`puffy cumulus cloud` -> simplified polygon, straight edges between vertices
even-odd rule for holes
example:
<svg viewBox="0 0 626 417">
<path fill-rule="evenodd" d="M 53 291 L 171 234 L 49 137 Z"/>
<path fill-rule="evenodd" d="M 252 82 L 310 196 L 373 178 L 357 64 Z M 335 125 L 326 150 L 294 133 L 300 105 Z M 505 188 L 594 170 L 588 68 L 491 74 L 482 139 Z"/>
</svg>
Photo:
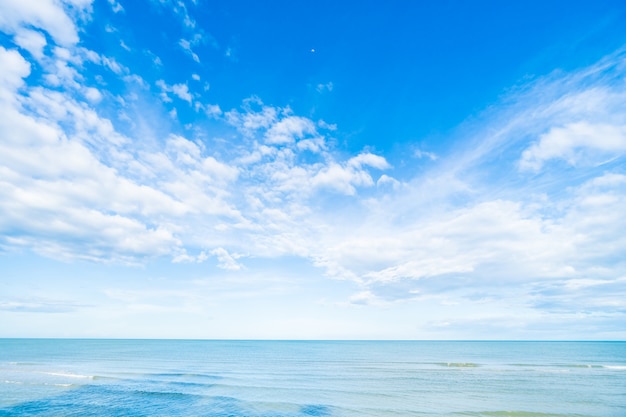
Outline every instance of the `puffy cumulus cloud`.
<svg viewBox="0 0 626 417">
<path fill-rule="evenodd" d="M 17 34 L 23 45 L 26 41 L 32 46 L 37 44 L 41 40 L 35 40 L 31 37 L 29 42 L 25 37 L 24 28 L 35 27 L 43 30 L 50 34 L 56 43 L 67 46 L 76 44 L 79 40 L 77 27 L 73 19 L 67 14 L 66 9 L 70 8 L 76 13 L 87 12 L 91 6 L 91 0 L 68 0 L 64 1 L 46 0 L 31 1 L 13 0 L 3 0 L 0 4 L 0 29 L 8 33 Z"/>
<path fill-rule="evenodd" d="M 18 51 L 14 50 L 8 50 L 1 46 L 0 47 L 0 62 L 2 65 L 3 70 L 0 76 L 0 99 L 4 102 L 14 102 L 17 98 L 15 94 L 17 89 L 24 85 L 24 78 L 30 74 L 30 64 L 22 57 Z"/>
<path fill-rule="evenodd" d="M 257 256 L 310 255 L 311 242 L 318 230 L 311 197 L 328 189 L 355 196 L 360 187 L 372 187 L 375 182 L 368 171 L 391 168 L 384 158 L 367 152 L 345 160 L 338 159 L 327 142 L 321 127 L 310 119 L 296 116 L 290 110 L 266 106 L 257 99 L 245 100 L 241 111 L 231 111 L 224 116 L 224 121 L 236 127 L 243 141 L 221 156 L 209 154 L 204 142 L 173 134 L 165 135 L 158 144 L 142 142 L 118 132 L 113 122 L 101 116 L 96 107 L 105 97 L 93 87 L 78 84 L 82 60 L 104 65 L 102 56 L 85 50 L 51 49 L 53 56 L 70 70 L 58 88 L 25 84 L 24 79 L 30 74 L 30 64 L 18 51 L 1 48 L 0 55 L 5 70 L 0 79 L 0 92 L 4 114 L 9 115 L 0 122 L 0 132 L 5 139 L 0 146 L 2 234 L 3 247 L 27 247 L 49 257 L 138 262 L 149 256 L 169 256 L 175 261 L 205 261 L 209 255 L 191 256 L 195 248 L 210 247 L 219 267 L 235 271 L 241 267 L 237 253 L 249 253 Z M 190 91 L 182 85 L 169 85 L 162 81 L 162 91 L 190 98 Z"/>
<path fill-rule="evenodd" d="M 352 167 L 359 168 L 364 166 L 368 166 L 379 169 L 387 169 L 391 167 L 384 158 L 378 155 L 367 152 L 366 153 L 362 153 L 348 160 L 347 165 Z"/>
<path fill-rule="evenodd" d="M 365 167 L 372 167 L 378 169 L 386 169 L 390 167 L 385 158 L 369 153 L 364 153 L 352 158 L 343 164 L 335 163 L 330 163 L 315 173 L 311 180 L 311 185 L 316 188 L 325 188 L 334 190 L 349 195 L 355 195 L 358 187 L 370 187 L 374 185 L 374 181 L 368 171 Z"/>
<path fill-rule="evenodd" d="M 215 104 L 201 104 L 196 108 L 201 109 L 202 109 L 207 116 L 212 117 L 216 117 L 222 115 L 222 111 L 219 105 Z"/>
<path fill-rule="evenodd" d="M 109 3 L 114 13 L 119 13 L 124 11 L 124 9 L 122 5 L 116 0 L 108 0 Z"/>
<path fill-rule="evenodd" d="M 186 241 L 180 239 L 193 226 L 185 227 L 182 218 L 195 215 L 238 216 L 237 212 L 223 200 L 225 185 L 237 179 L 238 170 L 205 154 L 198 145 L 179 136 L 169 137 L 162 149 L 141 149 L 131 147 L 131 140 L 117 131 L 110 120 L 100 116 L 90 103 L 97 103 L 101 97 L 86 89 L 86 102 L 70 91 L 27 85 L 23 80 L 30 74 L 30 65 L 18 51 L 0 47 L 0 61 L 5 69 L 0 76 L 0 108 L 5 117 L 0 120 L 0 173 L 0 201 L 2 243 L 4 247 L 26 247 L 44 255 L 63 259 L 74 258 L 136 262 L 141 258 L 166 255 L 175 256 L 183 250 Z M 72 59 L 71 54 L 64 48 L 52 52 L 63 60 Z"/>
<path fill-rule="evenodd" d="M 41 32 L 24 28 L 19 28 L 16 32 L 14 39 L 15 43 L 30 53 L 35 59 L 40 60 L 45 56 L 43 50 L 47 43 L 46 38 Z"/>
<path fill-rule="evenodd" d="M 161 96 L 164 102 L 171 102 L 171 99 L 167 93 L 171 93 L 180 99 L 186 101 L 191 105 L 193 98 L 190 92 L 187 84 L 178 84 L 170 85 L 166 84 L 164 80 L 159 80 L 155 83 L 161 90 Z"/>
<path fill-rule="evenodd" d="M 85 98 L 87 98 L 91 103 L 96 104 L 102 100 L 102 95 L 98 89 L 91 87 L 86 87 L 83 89 Z"/>
<path fill-rule="evenodd" d="M 231 254 L 225 249 L 220 247 L 215 249 L 210 253 L 218 259 L 218 267 L 228 270 L 238 270 L 242 269 L 242 265 L 241 265 L 235 260 L 241 256 L 236 254 Z"/>
<path fill-rule="evenodd" d="M 292 116 L 288 116 L 273 124 L 270 127 L 265 134 L 265 142 L 269 144 L 276 145 L 293 143 L 297 139 L 302 139 L 306 135 L 312 135 L 316 134 L 316 127 L 313 121 L 304 117 Z"/>
<path fill-rule="evenodd" d="M 553 128 L 548 132 L 540 136 L 539 141 L 531 146 L 523 152 L 520 162 L 520 169 L 538 171 L 546 161 L 553 159 L 561 159 L 572 165 L 584 164 L 589 165 L 597 164 L 621 155 L 626 151 L 626 125 L 592 124 L 582 120 L 582 122 L 572 123 L 562 127 Z"/>
<path fill-rule="evenodd" d="M 5 140 L 0 145 L 0 169 L 3 173 L 0 187 L 2 220 L 0 224 L 4 242 L 12 246 L 24 246 L 49 256 L 65 258 L 78 257 L 89 259 L 118 259 L 126 261 L 135 257 L 165 254 L 180 243 L 166 227 L 151 226 L 136 218 L 161 212 L 184 211 L 183 205 L 161 192 L 117 175 L 116 170 L 103 164 L 78 136 L 67 136 L 57 123 L 29 117 L 14 110 L 14 116 L 0 124 L 0 133 Z"/>
<path fill-rule="evenodd" d="M 355 195 L 360 187 L 372 187 L 375 183 L 369 169 L 384 170 L 391 168 L 384 157 L 367 152 L 362 153 L 346 160 L 338 160 L 327 140 L 326 134 L 332 131 L 324 124 L 319 124 L 308 118 L 293 115 L 291 109 L 266 106 L 257 98 L 245 100 L 242 111 L 232 110 L 226 113 L 226 120 L 252 141 L 245 144 L 240 150 L 241 154 L 238 161 L 257 183 L 251 189 L 260 194 L 259 198 L 270 201 L 275 198 L 279 201 L 298 199 L 304 204 L 309 196 L 324 190 L 330 190 L 348 195 Z"/>
<path fill-rule="evenodd" d="M 255 97 L 244 100 L 243 111 L 241 112 L 234 109 L 225 114 L 227 122 L 236 127 L 241 132 L 247 136 L 252 136 L 262 129 L 266 129 L 276 122 L 279 116 L 279 109 L 269 106 L 265 106 L 260 99 Z"/>
<path fill-rule="evenodd" d="M 110 120 L 99 117 L 98 113 L 87 103 L 77 100 L 69 95 L 55 91 L 34 86 L 30 91 L 29 97 L 24 98 L 23 103 L 34 109 L 38 116 L 58 122 L 64 122 L 70 124 L 73 129 L 72 133 L 74 137 L 86 143 L 94 144 L 99 143 L 110 145 L 121 145 L 128 142 L 128 138 L 126 138 L 115 130 Z M 91 95 L 87 91 L 86 96 Z"/>
<path fill-rule="evenodd" d="M 376 184 L 379 187 L 390 187 L 395 190 L 402 186 L 401 182 L 383 173 L 377 181 Z"/>
</svg>

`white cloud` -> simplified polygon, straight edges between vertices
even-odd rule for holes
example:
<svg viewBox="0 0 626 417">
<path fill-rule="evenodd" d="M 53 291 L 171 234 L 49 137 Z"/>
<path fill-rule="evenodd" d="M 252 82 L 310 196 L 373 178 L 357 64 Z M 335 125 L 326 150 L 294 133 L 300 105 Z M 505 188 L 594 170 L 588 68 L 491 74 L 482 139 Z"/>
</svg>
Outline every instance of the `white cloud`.
<svg viewBox="0 0 626 417">
<path fill-rule="evenodd" d="M 552 302 L 551 308 L 567 309 L 574 292 L 609 287 L 615 292 L 575 300 L 598 309 L 619 305 L 624 283 L 613 279 L 626 276 L 623 254 L 625 249 L 626 180 L 619 159 L 626 149 L 623 71 L 601 76 L 598 71 L 541 80 L 512 99 L 504 110 L 487 112 L 470 129 L 461 129 L 453 152 L 445 156 L 418 150 L 412 156 L 433 160 L 424 171 L 396 173 L 386 157 L 369 152 L 340 154 L 327 134 L 341 135 L 336 125 L 294 114 L 291 109 L 265 105 L 258 97 L 245 100 L 241 108 L 223 112 L 218 104 L 204 105 L 186 83 L 168 85 L 163 79 L 155 82 L 163 101 L 188 101 L 201 121 L 206 113 L 219 135 L 197 123 L 183 134 L 172 134 L 159 123 L 166 110 L 151 113 L 138 104 L 137 115 L 156 125 L 120 133 L 120 121 L 102 117 L 113 95 L 86 84 L 82 61 L 97 63 L 136 87 L 146 83 L 115 59 L 74 46 L 76 28 L 55 29 L 52 15 L 40 19 L 38 13 L 21 6 L 11 12 L 17 23 L 0 16 L 0 28 L 9 31 L 21 52 L 0 47 L 0 138 L 0 245 L 4 248 L 29 248 L 51 257 L 138 263 L 149 257 L 164 256 L 176 262 L 202 262 L 214 256 L 218 267 L 234 273 L 243 269 L 238 259 L 302 257 L 332 277 L 354 282 L 353 303 L 380 304 L 430 298 L 438 303 L 461 304 L 474 300 L 511 300 L 521 293 L 528 309 Z M 541 169 L 554 160 L 566 160 L 578 174 L 566 179 Z M 41 63 L 47 83 L 29 85 L 23 81 L 30 73 L 29 56 Z M 128 108 L 142 101 L 126 96 L 114 99 L 131 126 L 139 125 Z M 180 40 L 179 46 L 199 62 L 192 48 L 202 39 Z M 518 186 L 523 179 L 518 169 L 535 171 L 537 180 Z M 43 6 L 64 9 L 56 2 L 42 2 Z M 46 44 L 45 31 L 58 46 Z M 330 83 L 319 86 L 325 92 L 334 88 Z"/>
<path fill-rule="evenodd" d="M 15 102 L 15 93 L 18 88 L 24 85 L 23 79 L 30 74 L 30 64 L 15 50 L 8 50 L 1 46 L 0 47 L 0 63 L 3 70 L 0 74 L 0 100 L 8 102 Z"/>
<path fill-rule="evenodd" d="M 218 116 L 222 114 L 222 111 L 219 105 L 215 104 L 205 105 L 204 108 L 205 112 L 208 116 L 213 117 Z"/>
<path fill-rule="evenodd" d="M 43 50 L 47 43 L 45 36 L 41 33 L 37 31 L 32 30 L 23 28 L 19 28 L 16 32 L 14 39 L 15 43 L 26 50 L 31 53 L 33 57 L 40 62 L 44 55 Z"/>
<path fill-rule="evenodd" d="M 365 186 L 372 186 L 374 183 L 368 172 L 351 166 L 342 166 L 338 164 L 331 164 L 318 172 L 311 180 L 312 186 L 335 190 L 343 194 L 352 195 L 356 194 L 356 187 Z"/>
<path fill-rule="evenodd" d="M 113 72 L 118 75 L 122 75 L 123 73 L 128 72 L 128 70 L 117 62 L 114 58 L 107 57 L 105 56 L 101 56 L 101 60 L 102 64 L 103 65 L 107 67 Z"/>
<path fill-rule="evenodd" d="M 195 28 L 196 24 L 195 20 L 193 20 L 187 13 L 184 17 L 184 25 L 187 27 L 192 29 Z"/>
<path fill-rule="evenodd" d="M 267 128 L 277 121 L 278 117 L 278 113 L 276 108 L 268 106 L 263 106 L 262 102 L 256 98 L 248 99 L 244 102 L 245 108 L 243 113 L 236 110 L 231 110 L 225 114 L 226 120 L 244 134 L 249 136 L 254 134 L 258 130 Z M 257 105 L 262 106 L 259 112 L 251 109 L 251 105 Z"/>
<path fill-rule="evenodd" d="M 91 87 L 87 87 L 84 89 L 85 93 L 85 97 L 92 103 L 96 104 L 102 100 L 102 95 L 98 90 L 98 89 Z"/>
<path fill-rule="evenodd" d="M 286 144 L 294 142 L 296 139 L 300 139 L 307 135 L 312 135 L 316 134 L 315 124 L 309 119 L 302 117 L 294 116 L 290 116 L 284 118 L 277 122 L 271 125 L 265 134 L 265 141 L 269 144 Z"/>
<path fill-rule="evenodd" d="M 326 127 L 307 118 L 293 115 L 289 108 L 282 109 L 265 106 L 259 99 L 253 98 L 244 102 L 243 111 L 232 110 L 226 114 L 226 120 L 247 137 L 262 139 L 263 145 L 255 141 L 252 146 L 242 150 L 242 155 L 238 160 L 240 164 L 249 165 L 250 175 L 265 185 L 256 185 L 264 199 L 271 201 L 279 195 L 283 198 L 292 199 L 296 196 L 305 199 L 317 192 L 331 191 L 349 195 L 356 195 L 359 188 L 374 186 L 374 181 L 368 172 L 368 168 L 385 169 L 391 168 L 383 157 L 366 152 L 344 161 L 336 161 L 323 135 L 317 129 Z M 312 152 L 312 157 L 305 157 L 302 152 Z"/>
<path fill-rule="evenodd" d="M 9 33 L 17 33 L 21 32 L 23 28 L 31 26 L 46 31 L 58 44 L 67 46 L 76 44 L 78 41 L 78 35 L 76 26 L 70 17 L 66 14 L 62 2 L 51 0 L 28 1 L 18 0 L 5 0 L 0 3 L 0 29 Z M 76 1 L 71 3 L 78 13 L 90 8 L 90 1 Z"/>
<path fill-rule="evenodd" d="M 323 84 L 321 83 L 317 85 L 316 90 L 320 93 L 324 92 L 325 91 L 332 92 L 334 87 L 333 83 L 331 82 L 327 82 L 329 83 Z"/>
<path fill-rule="evenodd" d="M 352 167 L 359 168 L 363 166 L 368 166 L 379 169 L 387 169 L 391 167 L 384 158 L 378 155 L 367 152 L 368 153 L 362 153 L 348 160 L 348 165 Z"/>
<path fill-rule="evenodd" d="M 167 93 L 172 93 L 181 100 L 186 101 L 191 105 L 193 98 L 190 92 L 187 84 L 179 84 L 169 85 L 164 82 L 164 80 L 157 80 L 156 85 L 162 90 L 161 96 L 164 102 L 171 102 L 171 100 Z"/>
<path fill-rule="evenodd" d="M 191 104 L 192 100 L 192 97 L 186 84 L 175 84 L 171 86 L 171 90 L 173 94 L 174 94 L 182 100 L 186 101 Z"/>
<path fill-rule="evenodd" d="M 318 126 L 323 129 L 331 131 L 333 131 L 337 130 L 337 125 L 335 124 L 330 124 L 326 122 L 323 120 L 319 120 L 318 122 Z"/>
<path fill-rule="evenodd" d="M 115 13 L 123 12 L 124 10 L 124 9 L 120 3 L 116 0 L 108 0 L 109 4 L 110 4 L 113 11 Z"/>
<path fill-rule="evenodd" d="M 376 185 L 379 187 L 384 187 L 389 186 L 396 190 L 401 186 L 401 183 L 397 180 L 385 174 L 384 174 L 377 180 Z"/>
<path fill-rule="evenodd" d="M 179 44 L 184 51 L 191 56 L 194 61 L 200 64 L 200 60 L 198 55 L 193 51 L 191 47 L 192 45 L 190 41 L 185 39 L 180 39 Z"/>
<path fill-rule="evenodd" d="M 314 153 L 319 153 L 327 149 L 326 141 L 323 137 L 319 136 L 318 137 L 307 139 L 299 140 L 296 145 L 299 150 L 307 150 Z"/>
<path fill-rule="evenodd" d="M 520 169 L 538 171 L 546 161 L 553 159 L 562 159 L 572 166 L 581 164 L 592 165 L 620 155 L 626 152 L 626 125 L 593 124 L 583 121 L 566 125 L 562 127 L 553 128 L 548 132 L 540 136 L 539 141 L 531 146 L 523 152 L 520 162 Z"/>
<path fill-rule="evenodd" d="M 437 155 L 431 152 L 424 151 L 417 149 L 414 153 L 415 157 L 420 158 L 418 159 L 427 158 L 431 160 L 434 161 L 438 159 Z"/>
<path fill-rule="evenodd" d="M 238 170 L 206 155 L 198 145 L 179 136 L 166 141 L 169 155 L 151 151 L 141 153 L 126 152 L 127 138 L 117 132 L 109 120 L 102 118 L 86 103 L 68 93 L 50 90 L 42 86 L 28 87 L 23 80 L 31 72 L 28 62 L 16 51 L 0 47 L 0 61 L 5 70 L 0 75 L 0 105 L 5 116 L 0 123 L 0 135 L 5 139 L 0 145 L 0 201 L 2 244 L 6 247 L 28 247 L 39 253 L 56 258 L 76 258 L 133 262 L 142 257 L 175 255 L 183 249 L 183 241 L 175 235 L 190 229 L 176 224 L 185 216 L 195 213 L 207 215 L 237 216 L 237 212 L 222 201 L 225 192 L 219 188 L 237 179 Z M 94 104 L 103 98 L 98 90 L 84 86 L 84 96 Z M 142 172 L 143 178 L 159 178 L 158 182 L 142 183 L 130 177 L 131 172 Z M 69 58 L 62 50 L 57 50 L 58 57 Z"/>
<path fill-rule="evenodd" d="M 230 270 L 234 270 L 234 271 L 242 269 L 242 265 L 235 260 L 241 256 L 235 254 L 231 254 L 223 248 L 216 248 L 210 252 L 213 256 L 217 257 L 218 261 L 218 266 L 223 269 Z"/>
</svg>

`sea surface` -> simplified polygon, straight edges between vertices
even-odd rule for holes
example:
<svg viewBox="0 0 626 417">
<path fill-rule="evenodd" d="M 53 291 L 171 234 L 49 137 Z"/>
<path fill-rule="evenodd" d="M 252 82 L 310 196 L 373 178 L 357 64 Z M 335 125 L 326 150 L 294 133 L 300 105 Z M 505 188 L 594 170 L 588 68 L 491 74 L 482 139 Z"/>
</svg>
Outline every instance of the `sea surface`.
<svg viewBox="0 0 626 417">
<path fill-rule="evenodd" d="M 333 341 L 247 341 L 0 339 L 0 416 L 171 416 L 250 417 L 325 416 L 401 416 L 580 417 L 626 417 L 626 342 L 567 342 Z"/>
</svg>

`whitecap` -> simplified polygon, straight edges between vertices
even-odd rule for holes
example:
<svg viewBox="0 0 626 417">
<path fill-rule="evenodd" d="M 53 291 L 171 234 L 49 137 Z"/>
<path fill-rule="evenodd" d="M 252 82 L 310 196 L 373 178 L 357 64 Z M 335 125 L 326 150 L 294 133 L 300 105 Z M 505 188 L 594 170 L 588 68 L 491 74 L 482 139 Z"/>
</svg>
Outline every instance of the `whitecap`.
<svg viewBox="0 0 626 417">
<path fill-rule="evenodd" d="M 54 376 L 58 376 L 70 378 L 86 379 L 90 379 L 93 380 L 94 376 L 85 375 L 77 374 L 62 372 L 40 372 L 43 374 Z"/>
</svg>

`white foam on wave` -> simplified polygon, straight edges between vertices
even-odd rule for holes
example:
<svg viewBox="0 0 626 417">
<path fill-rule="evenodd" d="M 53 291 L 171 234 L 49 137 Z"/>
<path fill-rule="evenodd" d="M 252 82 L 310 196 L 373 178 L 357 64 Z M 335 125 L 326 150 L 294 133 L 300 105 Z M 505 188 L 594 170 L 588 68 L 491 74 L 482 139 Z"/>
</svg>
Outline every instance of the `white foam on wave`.
<svg viewBox="0 0 626 417">
<path fill-rule="evenodd" d="M 29 382 L 20 381 L 8 380 L 4 380 L 5 385 L 6 384 L 20 385 L 37 386 L 48 386 L 63 387 L 65 388 L 74 386 L 76 384 L 66 383 L 51 383 Z"/>
<path fill-rule="evenodd" d="M 94 376 L 76 374 L 63 372 L 40 372 L 43 374 L 54 376 L 58 376 L 70 378 L 84 379 L 88 379 L 93 380 Z"/>
<path fill-rule="evenodd" d="M 24 383 L 20 381 L 5 380 L 4 383 L 6 384 L 10 384 L 23 385 Z"/>
<path fill-rule="evenodd" d="M 626 370 L 626 365 L 604 365 L 603 368 L 607 369 L 616 370 Z"/>
</svg>

